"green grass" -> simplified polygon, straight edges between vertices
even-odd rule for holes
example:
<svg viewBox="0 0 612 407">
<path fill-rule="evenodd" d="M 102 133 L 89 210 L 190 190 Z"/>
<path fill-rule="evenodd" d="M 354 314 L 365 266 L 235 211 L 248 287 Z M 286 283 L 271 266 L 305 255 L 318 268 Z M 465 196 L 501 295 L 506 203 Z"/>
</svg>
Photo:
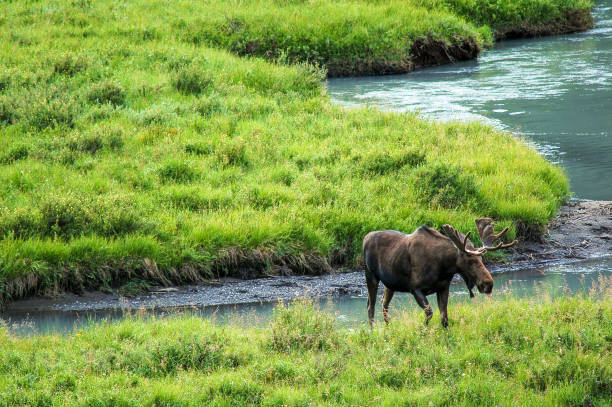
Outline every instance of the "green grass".
<svg viewBox="0 0 612 407">
<path fill-rule="evenodd" d="M 413 1 L 397 0 L 297 0 L 291 1 L 238 0 L 217 2 L 207 1 L 181 6 L 181 16 L 168 20 L 160 16 L 159 25 L 172 24 L 177 39 L 198 45 L 221 47 L 239 55 L 252 55 L 286 63 L 307 62 L 326 67 L 331 76 L 351 76 L 355 75 L 408 72 L 419 66 L 447 62 L 449 58 L 457 60 L 472 58 L 484 47 L 491 46 L 494 37 L 511 31 L 524 36 L 569 32 L 592 28 L 590 10 L 593 5 L 591 0 L 417 0 Z M 425 55 L 412 48 L 416 43 L 423 47 Z M 164 29 L 147 28 L 158 33 Z M 460 49 L 474 51 L 465 55 Z M 165 12 L 161 6 L 157 12 Z"/>
<path fill-rule="evenodd" d="M 0 326 L 0 406 L 285 406 L 370 406 L 460 406 L 573 405 L 608 406 L 612 400 L 612 308 L 610 280 L 603 278 L 589 296 L 532 299 L 500 298 L 493 300 L 479 297 L 470 303 L 452 304 L 449 330 L 442 329 L 436 316 L 429 327 L 424 326 L 422 311 L 414 309 L 402 313 L 387 326 L 379 325 L 371 331 L 365 324 L 351 329 L 337 327 L 335 318 L 304 301 L 278 307 L 268 328 L 256 328 L 216 325 L 207 320 L 189 316 L 160 319 L 129 318 L 123 322 L 100 324 L 66 335 L 39 335 L 27 338 L 14 336 Z"/>
<path fill-rule="evenodd" d="M 593 0 L 518 0 L 514 1 L 496 0 L 431 0 L 432 5 L 437 3 L 448 6 L 449 10 L 465 18 L 476 25 L 485 25 L 492 27 L 494 31 L 502 31 L 513 28 L 524 29 L 530 26 L 542 26 L 561 23 L 565 20 L 571 19 L 571 14 L 583 11 L 589 11 L 593 6 Z"/>
<path fill-rule="evenodd" d="M 372 109 L 345 110 L 331 103 L 321 82 L 325 71 L 303 63 L 288 66 L 255 58 L 238 57 L 185 38 L 195 27 L 181 22 L 207 17 L 210 24 L 218 20 L 213 11 L 221 7 L 212 3 L 132 1 L 125 3 L 109 1 L 3 2 L 0 15 L 0 292 L 5 299 L 35 293 L 115 287 L 133 280 L 162 284 L 193 282 L 246 270 L 253 276 L 277 273 L 284 266 L 301 273 L 329 272 L 331 266 L 358 266 L 362 237 L 370 230 L 389 228 L 410 231 L 422 224 L 434 226 L 449 222 L 461 230 L 475 230 L 474 217 L 494 216 L 502 226 L 544 226 L 568 194 L 568 181 L 560 169 L 548 163 L 521 140 L 482 124 L 434 123 L 410 114 L 383 113 Z M 402 16 L 389 11 L 387 26 Z M 244 10 L 228 3 L 227 14 Z M 365 30 L 375 21 L 367 19 L 359 23 Z M 366 2 L 355 5 L 356 13 L 364 12 Z M 272 11 L 286 6 L 270 4 Z"/>
</svg>

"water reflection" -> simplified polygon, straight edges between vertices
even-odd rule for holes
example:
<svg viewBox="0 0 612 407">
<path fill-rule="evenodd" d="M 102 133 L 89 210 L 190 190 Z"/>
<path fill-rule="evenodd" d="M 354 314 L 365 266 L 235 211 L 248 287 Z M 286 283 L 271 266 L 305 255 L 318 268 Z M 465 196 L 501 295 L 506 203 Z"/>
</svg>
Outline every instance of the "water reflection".
<svg viewBox="0 0 612 407">
<path fill-rule="evenodd" d="M 535 142 L 542 154 L 566 167 L 572 183 L 572 189 L 578 197 L 593 199 L 612 199 L 612 55 L 612 0 L 599 1 L 594 11 L 596 28 L 586 33 L 526 40 L 505 41 L 497 44 L 494 50 L 486 52 L 477 60 L 423 70 L 408 74 L 395 76 L 333 79 L 328 81 L 328 90 L 333 99 L 347 106 L 375 105 L 384 109 L 400 111 L 418 111 L 437 120 L 485 121 L 498 128 L 525 134 Z"/>
</svg>

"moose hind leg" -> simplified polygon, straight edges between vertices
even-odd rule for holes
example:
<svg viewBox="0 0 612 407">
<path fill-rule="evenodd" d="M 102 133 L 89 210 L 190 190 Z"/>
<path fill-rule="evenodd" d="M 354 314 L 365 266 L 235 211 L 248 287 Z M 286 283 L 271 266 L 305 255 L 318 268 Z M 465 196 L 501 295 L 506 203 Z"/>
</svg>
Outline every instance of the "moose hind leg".
<svg viewBox="0 0 612 407">
<path fill-rule="evenodd" d="M 395 292 L 395 291 L 390 289 L 386 286 L 384 291 L 382 308 L 384 321 L 388 324 L 389 320 L 388 308 L 391 301 Z"/>
<path fill-rule="evenodd" d="M 373 326 L 374 321 L 375 305 L 377 296 L 379 281 L 373 274 L 366 270 L 366 280 L 368 291 L 368 315 L 369 321 L 371 326 Z"/>
<path fill-rule="evenodd" d="M 428 324 L 431 319 L 433 315 L 433 311 L 431 306 L 428 301 L 426 296 L 418 289 L 413 290 L 413 295 L 419 306 L 424 310 L 426 317 L 425 324 Z"/>
<path fill-rule="evenodd" d="M 448 325 L 447 307 L 449 295 L 449 285 L 441 291 L 437 292 L 437 297 L 438 307 L 440 311 L 441 319 L 442 326 L 447 329 Z"/>
</svg>

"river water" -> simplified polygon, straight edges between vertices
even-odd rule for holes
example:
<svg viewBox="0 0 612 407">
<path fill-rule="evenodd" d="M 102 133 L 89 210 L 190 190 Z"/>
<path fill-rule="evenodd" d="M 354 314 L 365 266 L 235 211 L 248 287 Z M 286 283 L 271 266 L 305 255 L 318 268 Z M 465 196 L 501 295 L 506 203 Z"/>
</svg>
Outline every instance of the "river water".
<svg viewBox="0 0 612 407">
<path fill-rule="evenodd" d="M 571 182 L 571 188 L 577 198 L 612 200 L 612 0 L 596 1 L 594 12 L 595 28 L 585 33 L 534 39 L 504 41 L 496 44 L 494 49 L 483 53 L 477 60 L 420 70 L 409 74 L 389 76 L 332 79 L 328 81 L 328 92 L 335 101 L 347 106 L 374 105 L 384 109 L 399 111 L 418 111 L 425 116 L 436 120 L 485 121 L 500 129 L 523 134 L 533 140 L 537 149 L 550 160 L 565 167 Z"/>
<path fill-rule="evenodd" d="M 76 312 L 56 311 L 23 311 L 0 314 L 0 323 L 6 324 L 11 331 L 19 335 L 30 335 L 40 333 L 69 333 L 92 324 L 123 319 L 127 316 L 146 317 L 164 317 L 185 314 L 193 314 L 211 319 L 222 324 L 255 325 L 266 325 L 272 316 L 275 303 L 258 303 L 203 307 L 181 307 L 148 309 L 114 309 Z M 563 265 L 493 274 L 495 285 L 493 299 L 495 301 L 508 297 L 523 297 L 533 299 L 574 295 L 587 295 L 593 286 L 597 286 L 602 279 L 607 279 L 609 285 L 612 277 L 612 257 Z M 318 299 L 321 308 L 335 315 L 340 325 L 352 327 L 367 323 L 367 293 L 364 288 L 360 294 Z M 411 295 L 397 292 L 391 304 L 391 312 L 392 316 L 404 310 L 417 307 L 416 303 Z M 449 304 L 449 312 L 452 319 L 452 305 L 458 302 L 470 301 L 464 282 L 452 283 Z M 381 320 L 380 301 L 377 305 L 377 318 Z M 478 300 L 489 301 L 488 297 L 477 294 Z M 429 296 L 433 306 L 436 310 L 435 296 Z M 379 290 L 379 298 L 383 291 L 382 286 Z"/>
</svg>

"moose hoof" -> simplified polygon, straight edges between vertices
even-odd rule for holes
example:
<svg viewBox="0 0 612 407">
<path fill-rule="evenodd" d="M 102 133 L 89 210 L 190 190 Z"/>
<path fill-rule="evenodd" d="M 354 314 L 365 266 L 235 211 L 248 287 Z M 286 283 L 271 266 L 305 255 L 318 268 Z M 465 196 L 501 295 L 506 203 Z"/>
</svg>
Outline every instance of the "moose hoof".
<svg viewBox="0 0 612 407">
<path fill-rule="evenodd" d="M 443 318 L 441 321 L 442 325 L 444 328 L 448 328 L 448 320 L 447 318 Z"/>
<path fill-rule="evenodd" d="M 384 313 L 386 314 L 383 314 L 383 318 L 385 323 L 388 324 L 390 319 L 388 315 L 389 314 Z"/>
<path fill-rule="evenodd" d="M 431 307 L 427 307 L 425 310 L 426 317 L 425 324 L 428 324 L 431 319 L 433 315 L 433 311 L 432 311 Z"/>
</svg>

